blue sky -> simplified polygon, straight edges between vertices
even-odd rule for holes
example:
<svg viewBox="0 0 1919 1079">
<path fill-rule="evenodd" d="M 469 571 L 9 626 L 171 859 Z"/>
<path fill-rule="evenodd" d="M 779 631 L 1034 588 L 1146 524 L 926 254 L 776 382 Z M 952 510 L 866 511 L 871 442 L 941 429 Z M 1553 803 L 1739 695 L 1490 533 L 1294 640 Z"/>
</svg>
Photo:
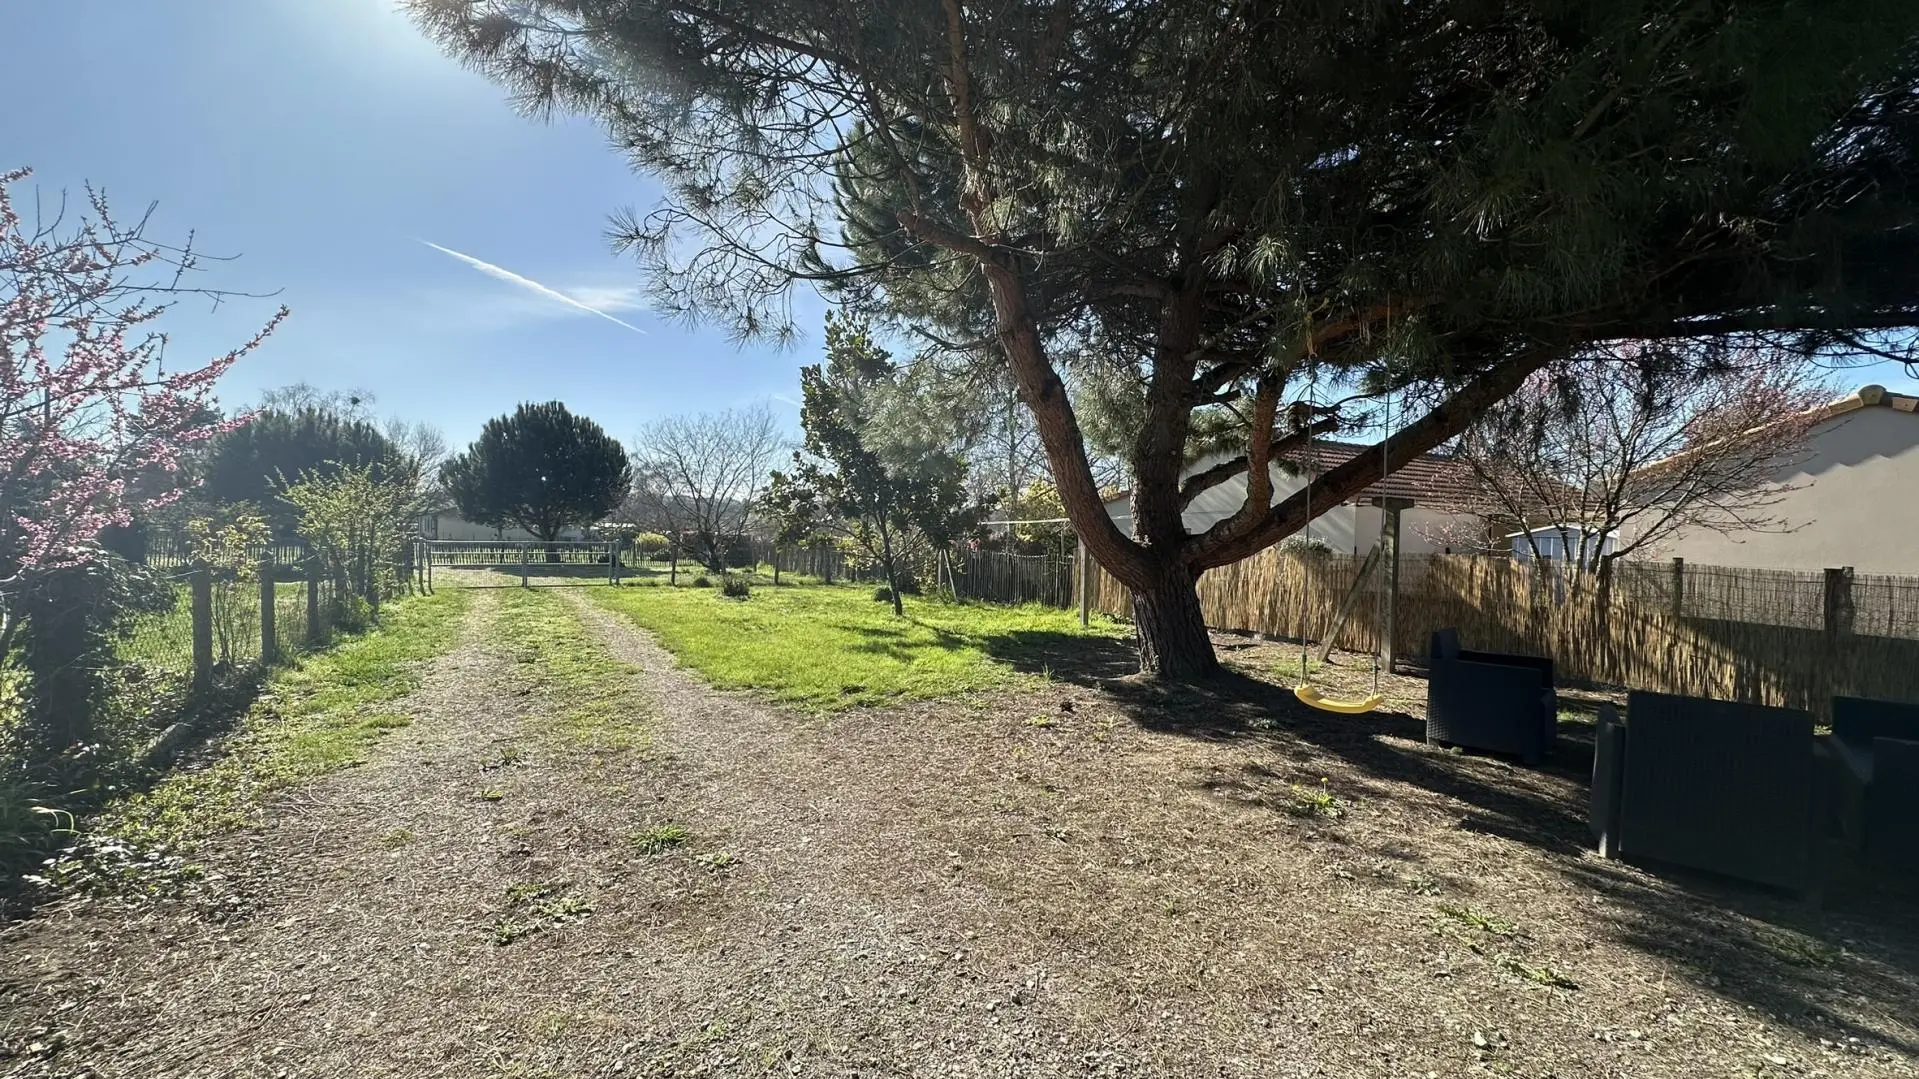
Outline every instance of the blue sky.
<svg viewBox="0 0 1919 1079">
<path fill-rule="evenodd" d="M 123 217 L 157 200 L 156 234 L 176 240 L 192 229 L 204 251 L 242 256 L 203 275 L 209 285 L 280 296 L 223 305 L 183 304 L 167 317 L 176 350 L 211 356 L 245 339 L 283 301 L 294 314 L 263 350 L 235 369 L 221 390 L 227 403 L 250 403 L 261 389 L 304 380 L 326 388 L 370 390 L 381 413 L 435 422 L 462 446 L 485 420 L 524 400 L 561 399 L 624 440 L 651 416 L 767 401 L 794 426 L 798 365 L 815 357 L 822 306 L 811 296 L 801 315 L 810 335 L 792 349 L 729 343 L 717 329 L 691 330 L 648 313 L 634 264 L 611 253 L 602 234 L 611 210 L 654 203 L 658 186 L 632 173 L 594 125 L 575 118 L 543 124 L 515 113 L 499 88 L 445 57 L 384 0 L 0 0 L 0 88 L 12 106 L 0 113 L 0 169 L 30 164 L 43 197 L 91 181 L 105 187 Z M 427 242 L 496 265 L 603 310 L 634 330 L 477 269 Z"/>
<path fill-rule="evenodd" d="M 167 239 L 195 230 L 203 250 L 242 256 L 206 275 L 207 284 L 280 296 L 222 306 L 184 305 L 169 318 L 177 350 L 211 356 L 245 339 L 283 301 L 294 316 L 263 350 L 235 370 L 222 390 L 228 403 L 250 403 L 261 389 L 297 382 L 373 392 L 381 413 L 437 423 L 462 446 L 485 420 L 524 400 L 561 399 L 624 439 L 652 416 L 768 401 L 796 425 L 797 366 L 815 358 L 822 305 L 810 296 L 800 311 L 808 335 L 793 349 L 731 344 L 716 329 L 693 330 L 655 318 L 643 308 L 638 270 L 608 249 L 603 234 L 611 210 L 654 203 L 658 186 L 632 173 L 594 125 L 574 117 L 544 124 L 516 114 L 500 89 L 447 59 L 384 0 L 0 0 L 0 90 L 13 106 L 0 113 L 0 168 L 32 164 L 43 193 L 102 183 L 125 214 L 157 200 L 156 232 Z M 1851 386 L 1874 380 L 1912 392 L 1919 384 L 1890 365 L 1844 375 Z M 480 269 L 478 259 L 595 307 L 610 319 Z"/>
</svg>

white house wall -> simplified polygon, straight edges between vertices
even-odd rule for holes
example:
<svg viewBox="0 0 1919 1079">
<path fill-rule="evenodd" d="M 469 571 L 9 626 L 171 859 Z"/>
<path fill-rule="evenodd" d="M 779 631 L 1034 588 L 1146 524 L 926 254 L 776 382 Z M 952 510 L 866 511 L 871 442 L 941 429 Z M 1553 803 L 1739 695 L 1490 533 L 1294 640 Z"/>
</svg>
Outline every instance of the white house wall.
<svg viewBox="0 0 1919 1079">
<path fill-rule="evenodd" d="M 1476 536 L 1485 531 L 1478 518 L 1416 506 L 1402 513 L 1401 550 L 1406 555 L 1441 553 L 1449 546 L 1458 551 L 1456 536 Z M 1362 555 L 1379 540 L 1381 510 L 1375 507 L 1342 503 L 1314 519 L 1302 534 L 1325 543 L 1335 551 Z M 1243 479 L 1235 479 L 1200 493 L 1182 517 L 1188 533 L 1198 534 L 1237 511 L 1246 499 Z M 1293 495 L 1305 486 L 1303 478 L 1274 472 L 1274 504 Z M 1129 536 L 1132 532 L 1131 505 L 1126 498 L 1107 503 L 1108 513 Z M 1203 460 L 1196 468 L 1211 463 Z"/>
<path fill-rule="evenodd" d="M 1722 533 L 1707 529 L 1680 530 L 1647 553 L 1658 558 L 1680 557 L 1697 564 L 1808 570 L 1850 565 L 1862 573 L 1919 575 L 1919 416 L 1882 406 L 1867 406 L 1828 422 L 1813 433 L 1805 451 L 1765 486 L 1779 501 L 1757 512 L 1782 521 L 1787 531 Z"/>
<path fill-rule="evenodd" d="M 1405 556 L 1451 553 L 1474 553 L 1484 545 L 1485 525 L 1476 515 L 1453 513 L 1416 505 L 1401 512 L 1400 553 Z M 1350 550 L 1358 554 L 1370 549 L 1380 536 L 1382 509 L 1371 506 L 1356 506 L 1357 544 Z"/>
</svg>

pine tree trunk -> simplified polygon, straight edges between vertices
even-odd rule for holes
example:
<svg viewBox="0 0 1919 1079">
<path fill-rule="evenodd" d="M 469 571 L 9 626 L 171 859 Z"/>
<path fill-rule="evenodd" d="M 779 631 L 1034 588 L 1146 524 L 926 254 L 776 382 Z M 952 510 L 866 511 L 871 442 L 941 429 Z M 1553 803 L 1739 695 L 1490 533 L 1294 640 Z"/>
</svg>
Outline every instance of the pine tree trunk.
<svg viewBox="0 0 1919 1079">
<path fill-rule="evenodd" d="M 1133 608 L 1142 677 L 1181 682 L 1216 674 L 1219 668 L 1202 615 L 1194 575 L 1183 564 L 1165 568 L 1151 587 L 1133 590 Z"/>
</svg>

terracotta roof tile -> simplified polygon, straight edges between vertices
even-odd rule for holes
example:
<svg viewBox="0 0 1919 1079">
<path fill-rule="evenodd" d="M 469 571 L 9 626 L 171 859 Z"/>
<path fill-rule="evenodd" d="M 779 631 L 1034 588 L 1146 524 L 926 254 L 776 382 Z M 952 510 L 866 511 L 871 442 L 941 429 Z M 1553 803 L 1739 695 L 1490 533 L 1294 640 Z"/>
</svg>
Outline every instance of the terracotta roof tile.
<svg viewBox="0 0 1919 1079">
<path fill-rule="evenodd" d="M 1483 507 L 1487 500 L 1470 467 L 1449 455 L 1429 452 L 1406 463 L 1391 475 L 1365 489 L 1351 501 L 1363 504 L 1380 497 L 1410 498 L 1418 505 L 1436 509 L 1471 510 Z M 1375 447 L 1320 440 L 1291 458 L 1298 463 L 1313 463 L 1315 476 L 1364 453 L 1377 451 Z"/>
</svg>

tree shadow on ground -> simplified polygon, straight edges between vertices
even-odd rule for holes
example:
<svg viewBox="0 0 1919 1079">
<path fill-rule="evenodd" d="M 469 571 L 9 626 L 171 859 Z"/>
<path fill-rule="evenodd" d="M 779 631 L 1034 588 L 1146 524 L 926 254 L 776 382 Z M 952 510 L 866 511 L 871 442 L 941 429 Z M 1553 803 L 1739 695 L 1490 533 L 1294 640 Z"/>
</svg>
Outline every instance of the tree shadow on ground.
<svg viewBox="0 0 1919 1079">
<path fill-rule="evenodd" d="M 1846 1019 L 1836 1002 L 1859 997 L 1895 1020 L 1919 995 L 1919 903 L 1869 887 L 1835 889 L 1819 909 L 1793 898 L 1681 871 L 1600 862 L 1592 858 L 1586 799 L 1592 766 L 1592 718 L 1605 697 L 1568 692 L 1553 755 L 1542 769 L 1505 768 L 1496 761 L 1425 746 L 1423 720 L 1403 712 L 1381 711 L 1355 716 L 1325 714 L 1301 704 L 1287 688 L 1233 670 L 1193 685 L 1162 685 L 1119 678 L 1135 669 L 1137 660 L 1126 642 L 1061 633 L 1020 633 L 987 640 L 988 653 L 1024 670 L 1045 667 L 1057 676 L 1098 691 L 1143 729 L 1211 742 L 1261 747 L 1304 764 L 1323 753 L 1347 763 L 1367 785 L 1366 798 L 1404 799 L 1399 783 L 1443 796 L 1459 806 L 1458 826 L 1541 850 L 1552 867 L 1603 900 L 1595 926 L 1626 947 L 1663 958 L 1678 974 L 1714 995 L 1761 1009 L 1808 1036 L 1841 1043 L 1852 1037 L 1901 1054 L 1919 1053 L 1919 1045 Z M 1201 785 L 1231 783 L 1252 803 L 1283 811 L 1286 799 L 1257 795 L 1287 778 L 1261 764 L 1252 775 L 1204 778 Z M 1418 852 L 1402 844 L 1382 856 L 1418 861 Z"/>
<path fill-rule="evenodd" d="M 1196 685 L 1168 686 L 1120 681 L 1107 686 L 1112 698 L 1141 728 L 1210 741 L 1258 744 L 1285 753 L 1292 747 L 1308 747 L 1346 762 L 1362 777 L 1382 787 L 1400 782 L 1452 799 L 1464 808 L 1459 827 L 1500 836 L 1561 855 L 1576 855 L 1590 843 L 1582 804 L 1575 805 L 1532 782 L 1498 785 L 1471 773 L 1495 763 L 1425 746 L 1423 721 L 1404 712 L 1381 710 L 1358 715 L 1330 714 L 1303 705 L 1289 689 L 1236 671 L 1227 671 Z M 1590 769 L 1590 753 L 1573 744 L 1557 746 L 1552 762 L 1524 778 L 1546 777 L 1581 782 Z"/>
<path fill-rule="evenodd" d="M 931 635 L 929 639 L 922 637 L 914 640 L 905 628 L 841 623 L 834 628 L 864 639 L 851 646 L 851 650 L 885 656 L 910 665 L 920 654 L 936 650 L 947 652 L 959 651 L 973 644 L 966 636 L 916 621 L 911 624 Z"/>
<path fill-rule="evenodd" d="M 1090 688 L 1104 688 L 1109 683 L 1138 670 L 1138 653 L 1132 642 L 1107 636 L 1044 630 L 1016 630 L 1000 633 L 982 634 L 978 639 L 988 656 L 1026 673 L 1046 673 L 1074 684 Z"/>
<path fill-rule="evenodd" d="M 1696 985 L 1771 1015 L 1808 1036 L 1841 1045 L 1854 1038 L 1909 1057 L 1919 1055 L 1919 1041 L 1866 1026 L 1841 1013 L 1866 1007 L 1911 1030 L 1911 1003 L 1919 998 L 1919 904 L 1864 882 L 1844 898 L 1819 907 L 1789 896 L 1671 867 L 1649 872 L 1619 864 L 1588 859 L 1560 864 L 1560 871 L 1604 901 L 1594 908 L 1597 925 L 1619 943 L 1659 957 Z"/>
</svg>

